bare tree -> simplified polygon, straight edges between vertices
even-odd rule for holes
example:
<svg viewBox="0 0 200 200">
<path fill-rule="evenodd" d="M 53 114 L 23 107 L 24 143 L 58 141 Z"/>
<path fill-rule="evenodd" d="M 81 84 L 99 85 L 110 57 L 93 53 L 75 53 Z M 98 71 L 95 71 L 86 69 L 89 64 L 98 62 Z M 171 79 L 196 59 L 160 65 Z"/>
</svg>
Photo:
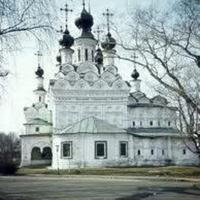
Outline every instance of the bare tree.
<svg viewBox="0 0 200 200">
<path fill-rule="evenodd" d="M 39 40 L 42 40 L 42 35 L 45 33 L 50 33 L 52 29 L 52 16 L 51 18 L 53 12 L 54 6 L 53 0 L 0 0 L 0 65 L 1 63 L 0 70 L 0 77 L 4 77 L 8 75 L 8 70 L 3 69 L 3 65 L 6 53 L 8 53 L 19 48 L 23 41 L 25 37 L 31 35 L 35 37 Z"/>
<path fill-rule="evenodd" d="M 138 55 L 139 59 L 135 60 L 125 56 L 120 56 L 118 57 L 135 63 L 147 69 L 151 76 L 175 98 L 179 108 L 180 118 L 180 122 L 179 127 L 182 132 L 188 134 L 195 147 L 192 151 L 200 155 L 200 135 L 198 131 L 198 115 L 200 114 L 199 99 L 199 77 L 191 76 L 187 76 L 190 71 L 194 71 L 199 75 L 200 61 L 200 5 L 199 1 L 191 0 L 178 0 L 169 11 L 161 12 L 151 7 L 147 9 L 138 9 L 132 14 L 130 24 L 129 22 L 130 32 L 130 39 L 128 42 L 121 38 L 119 45 L 127 52 L 131 54 L 134 52 Z"/>
<path fill-rule="evenodd" d="M 6 133 L 0 133 L 0 173 L 6 173 L 4 174 L 11 173 L 15 173 L 17 169 L 17 165 L 19 164 L 20 158 L 20 141 L 16 134 L 14 133 L 4 134 Z"/>
</svg>

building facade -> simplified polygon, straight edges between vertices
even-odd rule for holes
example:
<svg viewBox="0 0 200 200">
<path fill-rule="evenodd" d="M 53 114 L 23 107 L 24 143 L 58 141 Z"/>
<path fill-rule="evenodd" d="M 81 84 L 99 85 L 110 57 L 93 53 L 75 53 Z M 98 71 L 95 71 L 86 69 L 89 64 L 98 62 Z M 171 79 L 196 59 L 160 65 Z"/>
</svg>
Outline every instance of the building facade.
<svg viewBox="0 0 200 200">
<path fill-rule="evenodd" d="M 176 108 L 171 106 L 165 98 L 158 95 L 151 99 L 146 96 L 140 89 L 141 80 L 139 78 L 139 74 L 135 68 L 132 74 L 132 79 L 130 82 L 124 81 L 118 72 L 118 68 L 115 64 L 116 50 L 115 51 L 116 42 L 109 30 L 100 48 L 100 41 L 95 39 L 91 30 L 93 23 L 93 18 L 83 4 L 83 9 L 80 16 L 75 23 L 78 28 L 82 31 L 81 36 L 75 39 L 71 36 L 67 26 L 63 33 L 63 37 L 59 42 L 61 46 L 57 60 L 59 64 L 59 71 L 49 83 L 48 92 L 43 88 L 43 70 L 40 65 L 36 72 L 38 83 L 38 87 L 34 92 L 37 98 L 37 102 L 30 107 L 24 108 L 26 120 L 25 126 L 26 134 L 21 136 L 22 146 L 22 157 L 21 166 L 44 164 L 50 165 L 52 169 L 59 169 L 93 167 L 130 166 L 157 165 L 157 166 L 173 164 L 178 165 L 191 165 L 199 163 L 198 156 L 189 151 L 186 147 L 185 142 L 187 138 L 182 136 L 176 128 L 177 112 Z M 48 93 L 49 105 L 46 104 L 45 98 Z"/>
</svg>

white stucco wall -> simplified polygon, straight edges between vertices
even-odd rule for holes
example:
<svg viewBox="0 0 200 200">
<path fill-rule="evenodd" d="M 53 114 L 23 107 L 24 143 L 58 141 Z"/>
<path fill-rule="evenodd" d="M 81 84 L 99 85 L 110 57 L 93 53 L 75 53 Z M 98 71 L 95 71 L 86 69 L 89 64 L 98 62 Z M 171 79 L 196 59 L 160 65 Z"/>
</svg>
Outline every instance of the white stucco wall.
<svg viewBox="0 0 200 200">
<path fill-rule="evenodd" d="M 186 149 L 181 138 L 167 137 L 157 137 L 153 139 L 147 138 L 135 137 L 131 135 L 127 134 L 68 134 L 64 135 L 54 135 L 52 147 L 53 151 L 53 157 L 52 168 L 56 170 L 59 166 L 59 169 L 75 168 L 90 167 L 97 167 L 120 166 L 141 166 L 148 165 L 155 166 L 175 164 L 179 165 L 198 164 L 199 161 L 197 156 L 186 150 L 186 154 L 182 156 L 183 149 Z M 107 141 L 107 159 L 95 159 L 95 141 Z M 66 142 L 71 140 L 72 144 L 72 159 L 62 158 L 61 153 L 61 146 L 62 142 Z M 120 157 L 119 151 L 120 151 L 119 145 L 120 141 L 128 141 L 128 157 L 124 158 Z M 56 152 L 56 145 L 60 146 L 59 147 L 59 152 Z M 138 156 L 138 150 L 142 153 Z M 153 155 L 151 154 L 151 150 L 153 150 Z M 164 151 L 164 156 L 163 153 L 163 149 Z"/>
<path fill-rule="evenodd" d="M 31 157 L 31 152 L 34 147 L 39 147 L 41 152 L 43 151 L 44 147 L 48 147 L 52 148 L 52 139 L 51 135 L 27 135 L 22 135 L 21 138 L 21 162 L 20 166 L 28 166 L 32 164 Z M 42 163 L 37 163 L 40 164 Z"/>
<path fill-rule="evenodd" d="M 168 108 L 166 107 L 150 107 L 146 106 L 148 107 L 140 107 L 128 108 L 128 115 L 129 127 L 135 127 L 137 128 L 142 127 L 147 128 L 158 127 L 171 128 L 171 127 L 175 128 L 176 126 L 176 120 L 177 116 L 176 115 L 176 111 Z M 153 123 L 153 125 L 151 127 L 150 122 L 151 120 Z M 135 122 L 135 126 L 133 126 L 133 121 Z M 170 122 L 170 126 L 169 127 L 168 122 Z M 157 123 L 160 122 L 160 125 Z M 140 123 L 141 121 L 142 125 Z"/>
</svg>

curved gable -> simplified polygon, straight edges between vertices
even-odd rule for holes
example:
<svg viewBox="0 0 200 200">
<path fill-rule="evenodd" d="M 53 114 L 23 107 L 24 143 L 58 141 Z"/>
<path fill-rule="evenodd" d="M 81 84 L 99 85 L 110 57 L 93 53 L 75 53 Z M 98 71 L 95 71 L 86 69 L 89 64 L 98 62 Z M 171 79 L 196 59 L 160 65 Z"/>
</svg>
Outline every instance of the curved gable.
<svg viewBox="0 0 200 200">
<path fill-rule="evenodd" d="M 56 81 L 53 87 L 53 89 L 64 90 L 62 89 L 67 89 L 71 88 L 71 86 L 69 82 L 67 82 L 69 81 L 64 79 L 60 79 Z"/>
<path fill-rule="evenodd" d="M 77 90 L 82 89 L 89 89 L 90 87 L 88 83 L 88 82 L 83 79 L 81 79 L 77 81 L 74 86 L 74 89 L 79 89 Z"/>
<path fill-rule="evenodd" d="M 112 73 L 108 71 L 107 71 L 103 72 L 103 74 L 101 75 L 102 79 L 104 79 L 108 84 L 112 84 L 116 79 L 117 77 Z"/>
<path fill-rule="evenodd" d="M 87 72 L 84 77 L 85 80 L 89 82 L 96 82 L 99 78 L 96 73 L 95 73 L 91 71 L 89 72 Z"/>
<path fill-rule="evenodd" d="M 91 71 L 97 74 L 98 74 L 98 70 L 96 66 L 93 64 L 89 62 L 83 62 L 85 63 L 81 63 L 78 67 L 77 69 L 77 73 L 82 74 L 83 73 L 84 74 Z"/>
<path fill-rule="evenodd" d="M 69 64 L 66 64 L 62 65 L 62 71 L 65 76 L 68 72 L 73 71 L 74 71 L 74 66 L 73 66 Z"/>
<path fill-rule="evenodd" d="M 107 67 L 106 65 L 106 71 L 113 73 L 115 76 L 118 72 L 118 70 L 116 66 L 112 65 L 108 65 Z"/>
<path fill-rule="evenodd" d="M 95 81 L 94 87 L 93 85 L 94 89 L 98 89 L 96 90 L 101 89 L 109 89 L 109 87 L 107 83 L 107 82 L 102 79 L 99 79 L 96 83 Z"/>
<path fill-rule="evenodd" d="M 126 82 L 121 79 L 116 80 L 114 83 L 113 81 L 112 88 L 115 89 L 128 90 L 129 90 L 129 88 Z"/>
</svg>

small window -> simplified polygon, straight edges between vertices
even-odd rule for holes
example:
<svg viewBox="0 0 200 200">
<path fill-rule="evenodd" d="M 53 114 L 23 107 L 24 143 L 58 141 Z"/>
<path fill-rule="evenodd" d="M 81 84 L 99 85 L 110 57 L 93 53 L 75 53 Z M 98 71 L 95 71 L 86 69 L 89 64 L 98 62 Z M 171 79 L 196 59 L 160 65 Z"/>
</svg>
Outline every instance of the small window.
<svg viewBox="0 0 200 200">
<path fill-rule="evenodd" d="M 133 123 L 133 127 L 135 127 L 135 121 L 133 121 L 132 125 Z"/>
<path fill-rule="evenodd" d="M 123 157 L 127 157 L 128 155 L 128 142 L 120 142 L 120 156 Z"/>
<path fill-rule="evenodd" d="M 48 108 L 48 104 L 45 104 L 45 108 Z"/>
<path fill-rule="evenodd" d="M 151 155 L 154 155 L 154 151 L 155 150 L 151 149 Z"/>
<path fill-rule="evenodd" d="M 165 152 L 163 148 L 162 151 L 162 155 L 165 155 Z"/>
<path fill-rule="evenodd" d="M 142 121 L 140 121 L 140 126 L 142 126 Z"/>
<path fill-rule="evenodd" d="M 107 142 L 105 141 L 99 141 L 95 142 L 95 158 L 98 159 L 106 159 L 107 157 Z"/>
<path fill-rule="evenodd" d="M 37 132 L 39 132 L 39 127 L 36 127 L 35 130 Z"/>
<path fill-rule="evenodd" d="M 183 149 L 183 155 L 187 154 L 186 153 L 186 149 Z"/>
<path fill-rule="evenodd" d="M 88 49 L 85 49 L 85 61 L 88 61 Z"/>
<path fill-rule="evenodd" d="M 68 142 L 66 142 L 62 143 L 62 158 L 72 158 L 72 142 L 70 141 Z"/>
<path fill-rule="evenodd" d="M 160 128 L 160 121 L 158 121 L 158 125 Z"/>
<path fill-rule="evenodd" d="M 171 126 L 171 122 L 169 120 L 168 122 L 168 126 Z"/>
<path fill-rule="evenodd" d="M 41 96 L 39 96 L 39 102 L 41 102 Z"/>
<path fill-rule="evenodd" d="M 153 121 L 150 121 L 150 126 L 153 126 Z"/>
<path fill-rule="evenodd" d="M 81 59 L 81 53 L 79 48 L 78 50 L 78 61 L 82 60 Z"/>
<path fill-rule="evenodd" d="M 141 155 L 141 151 L 139 149 L 137 153 L 139 155 Z"/>
</svg>

